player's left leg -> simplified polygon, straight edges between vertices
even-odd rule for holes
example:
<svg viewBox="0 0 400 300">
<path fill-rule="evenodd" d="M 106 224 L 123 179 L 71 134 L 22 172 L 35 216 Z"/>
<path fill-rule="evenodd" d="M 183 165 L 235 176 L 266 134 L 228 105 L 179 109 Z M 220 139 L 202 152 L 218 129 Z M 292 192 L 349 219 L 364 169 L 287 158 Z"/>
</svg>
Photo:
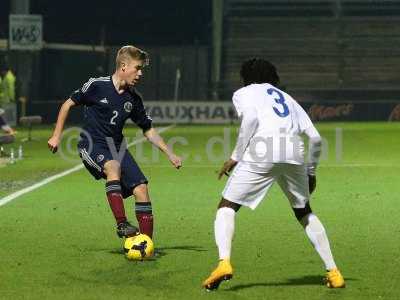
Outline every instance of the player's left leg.
<svg viewBox="0 0 400 300">
<path fill-rule="evenodd" d="M 117 223 L 117 234 L 120 238 L 125 237 L 133 236 L 138 233 L 138 229 L 127 221 L 123 200 L 121 184 L 120 180 L 121 174 L 120 163 L 116 160 L 110 160 L 105 163 L 104 162 L 103 171 L 106 176 L 106 193 L 109 204 Z"/>
<path fill-rule="evenodd" d="M 135 200 L 135 212 L 139 227 L 139 231 L 147 235 L 152 238 L 153 236 L 154 219 L 152 211 L 152 204 L 150 200 L 148 189 L 147 185 L 148 181 L 133 158 L 129 151 L 126 151 L 121 163 L 121 181 L 124 199 L 134 194 Z"/>
<path fill-rule="evenodd" d="M 147 184 L 140 184 L 133 189 L 133 194 L 136 200 L 135 205 L 135 212 L 136 216 L 139 226 L 140 232 L 145 234 L 152 238 L 153 236 L 154 219 L 152 211 L 152 206 L 149 195 L 148 191 Z"/>
</svg>

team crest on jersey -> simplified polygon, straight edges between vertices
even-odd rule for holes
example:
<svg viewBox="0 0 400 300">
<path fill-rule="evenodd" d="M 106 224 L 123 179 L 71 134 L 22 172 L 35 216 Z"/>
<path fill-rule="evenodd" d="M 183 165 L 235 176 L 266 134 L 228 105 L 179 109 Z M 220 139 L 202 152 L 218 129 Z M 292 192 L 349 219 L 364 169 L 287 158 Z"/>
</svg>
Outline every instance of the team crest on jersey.
<svg viewBox="0 0 400 300">
<path fill-rule="evenodd" d="M 100 162 L 104 160 L 104 155 L 100 154 L 101 155 L 98 155 L 96 159 L 98 163 L 99 162 Z"/>
<path fill-rule="evenodd" d="M 124 110 L 129 113 L 133 110 L 132 109 L 133 106 L 131 102 L 125 102 L 124 105 Z"/>
</svg>

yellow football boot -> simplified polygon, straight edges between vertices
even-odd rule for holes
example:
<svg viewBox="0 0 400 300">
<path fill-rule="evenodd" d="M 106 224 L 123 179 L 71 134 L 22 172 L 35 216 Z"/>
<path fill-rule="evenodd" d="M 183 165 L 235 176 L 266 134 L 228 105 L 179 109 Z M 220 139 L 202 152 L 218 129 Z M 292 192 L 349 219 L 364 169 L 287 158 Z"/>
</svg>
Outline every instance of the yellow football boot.
<svg viewBox="0 0 400 300">
<path fill-rule="evenodd" d="M 208 291 L 219 289 L 218 288 L 221 282 L 225 280 L 228 281 L 233 277 L 233 269 L 230 263 L 230 259 L 224 259 L 219 262 L 218 266 L 211 274 L 203 283 L 202 286 Z"/>
<path fill-rule="evenodd" d="M 330 288 L 344 288 L 345 286 L 345 282 L 343 277 L 339 270 L 336 267 L 335 269 L 329 270 L 326 274 L 326 279 L 325 277 L 326 285 Z"/>
</svg>

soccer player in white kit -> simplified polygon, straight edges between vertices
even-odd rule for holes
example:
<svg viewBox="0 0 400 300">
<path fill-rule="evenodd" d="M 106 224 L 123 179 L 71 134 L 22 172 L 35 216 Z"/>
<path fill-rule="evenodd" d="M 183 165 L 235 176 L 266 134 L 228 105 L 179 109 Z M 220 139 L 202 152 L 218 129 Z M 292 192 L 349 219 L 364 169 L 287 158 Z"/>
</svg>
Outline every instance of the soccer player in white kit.
<svg viewBox="0 0 400 300">
<path fill-rule="evenodd" d="M 346 286 L 344 280 L 334 261 L 327 236 L 324 227 L 318 218 L 312 211 L 309 203 L 310 195 L 316 187 L 316 180 L 315 173 L 320 154 L 321 144 L 321 137 L 305 111 L 292 97 L 278 88 L 279 78 L 275 67 L 269 62 L 262 59 L 255 58 L 244 62 L 241 68 L 240 74 L 244 83 L 244 87 L 236 91 L 233 96 L 233 102 L 241 122 L 240 130 L 235 148 L 230 159 L 225 162 L 219 174 L 219 178 L 232 172 L 223 191 L 221 200 L 219 204 L 214 225 L 215 237 L 220 259 L 218 266 L 203 283 L 203 287 L 208 290 L 216 290 L 222 281 L 232 279 L 233 271 L 230 261 L 235 215 L 241 206 L 246 206 L 254 210 L 262 200 L 274 182 L 278 184 L 290 202 L 296 217 L 305 230 L 306 234 L 324 263 L 327 271 L 325 280 L 328 287 L 337 288 Z M 302 139 L 305 134 L 309 140 L 308 162 L 305 159 L 304 143 Z"/>
</svg>

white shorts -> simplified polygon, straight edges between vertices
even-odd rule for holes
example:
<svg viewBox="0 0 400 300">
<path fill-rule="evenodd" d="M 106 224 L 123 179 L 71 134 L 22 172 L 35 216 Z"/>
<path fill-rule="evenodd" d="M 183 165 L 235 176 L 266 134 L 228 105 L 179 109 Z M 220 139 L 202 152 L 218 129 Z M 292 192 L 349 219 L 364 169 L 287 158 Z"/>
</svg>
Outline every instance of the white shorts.
<svg viewBox="0 0 400 300">
<path fill-rule="evenodd" d="M 290 202 L 293 208 L 304 208 L 309 199 L 309 193 L 308 178 L 305 166 L 285 163 L 278 163 L 264 164 L 261 166 L 257 164 L 244 162 L 239 162 L 230 176 L 222 193 L 223 198 L 232 202 L 255 209 L 265 196 L 272 185 L 276 181 Z"/>
</svg>

